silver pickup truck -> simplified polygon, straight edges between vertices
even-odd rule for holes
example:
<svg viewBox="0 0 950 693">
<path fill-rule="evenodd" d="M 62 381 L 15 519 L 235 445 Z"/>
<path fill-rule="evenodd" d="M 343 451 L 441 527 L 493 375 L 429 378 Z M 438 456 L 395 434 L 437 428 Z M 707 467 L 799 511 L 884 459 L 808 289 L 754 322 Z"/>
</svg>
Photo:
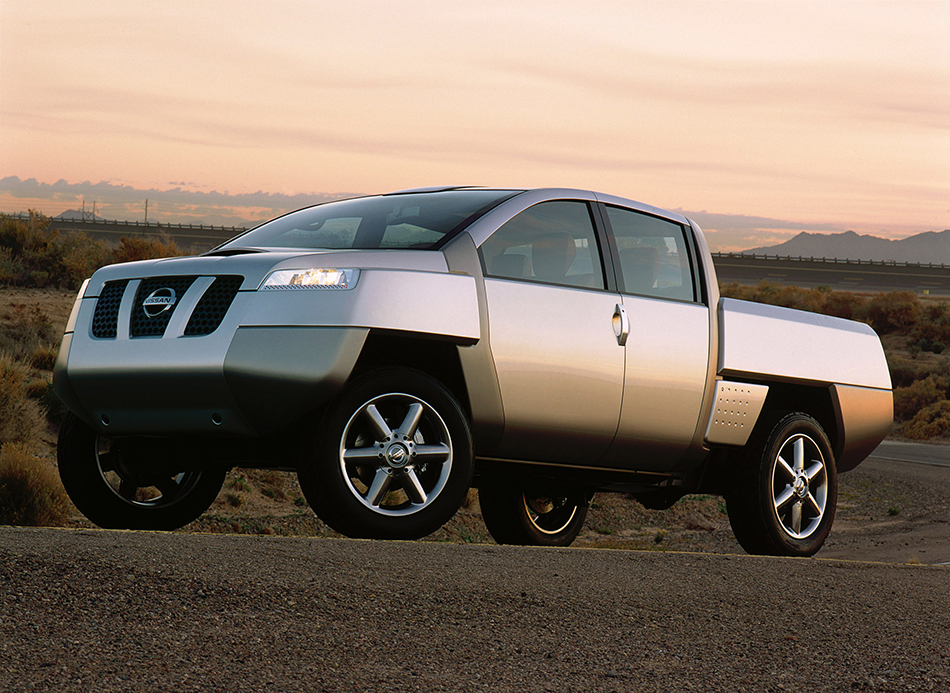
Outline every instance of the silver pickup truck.
<svg viewBox="0 0 950 693">
<path fill-rule="evenodd" d="M 569 545 L 581 529 L 594 492 L 623 492 L 654 508 L 668 507 L 686 493 L 722 494 L 737 539 L 749 553 L 812 555 L 826 539 L 836 512 L 837 474 L 856 467 L 887 434 L 892 420 L 891 384 L 880 341 L 866 324 L 719 297 L 714 267 L 700 228 L 683 216 L 621 198 L 568 189 L 515 190 L 459 187 L 423 189 L 330 202 L 276 218 L 200 256 L 128 263 L 102 268 L 82 286 L 66 328 L 54 375 L 55 390 L 71 412 L 60 431 L 58 467 L 75 506 L 101 527 L 168 529 L 189 523 L 211 505 L 229 468 L 237 466 L 295 470 L 307 500 L 320 518 L 346 536 L 411 539 L 431 533 L 453 516 L 471 486 L 477 486 L 485 524 L 499 543 Z"/>
</svg>

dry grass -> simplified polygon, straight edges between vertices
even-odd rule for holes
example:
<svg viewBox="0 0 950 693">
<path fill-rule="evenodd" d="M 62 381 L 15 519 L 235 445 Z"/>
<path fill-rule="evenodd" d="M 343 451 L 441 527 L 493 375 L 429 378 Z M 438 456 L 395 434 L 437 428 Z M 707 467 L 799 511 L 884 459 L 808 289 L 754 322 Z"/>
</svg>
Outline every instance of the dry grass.
<svg viewBox="0 0 950 693">
<path fill-rule="evenodd" d="M 28 446 L 20 443 L 7 443 L 0 447 L 0 524 L 28 526 L 62 526 L 66 524 L 70 510 L 70 504 L 58 476 L 47 463 L 33 454 Z"/>
<path fill-rule="evenodd" d="M 45 428 L 45 413 L 40 404 L 29 396 L 29 387 L 31 372 L 27 366 L 15 360 L 7 354 L 0 352 L 0 445 L 11 443 L 21 443 L 33 449 L 39 443 L 41 434 Z"/>
</svg>

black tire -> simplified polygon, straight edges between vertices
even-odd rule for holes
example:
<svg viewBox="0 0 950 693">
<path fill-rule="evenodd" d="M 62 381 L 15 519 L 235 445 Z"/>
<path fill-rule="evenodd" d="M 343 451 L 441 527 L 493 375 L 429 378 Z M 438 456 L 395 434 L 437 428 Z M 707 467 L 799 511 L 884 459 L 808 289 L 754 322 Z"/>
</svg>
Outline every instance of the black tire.
<svg viewBox="0 0 950 693">
<path fill-rule="evenodd" d="M 527 491 L 520 488 L 500 485 L 485 485 L 479 489 L 479 500 L 482 516 L 488 530 L 498 544 L 545 546 L 570 546 L 583 527 L 588 512 L 588 499 L 585 493 L 573 491 L 560 495 Z"/>
<path fill-rule="evenodd" d="M 314 511 L 327 525 L 346 536 L 385 539 L 416 539 L 435 532 L 457 512 L 470 487 L 473 468 L 472 440 L 468 420 L 456 399 L 441 383 L 420 372 L 402 368 L 388 368 L 369 372 L 346 387 L 324 414 L 316 438 L 305 447 L 298 472 L 301 488 Z"/>
<path fill-rule="evenodd" d="M 765 419 L 757 429 L 724 494 L 731 526 L 738 542 L 750 554 L 794 556 L 812 556 L 821 548 L 829 533 L 835 516 L 837 497 L 837 478 L 834 457 L 827 435 L 816 420 L 804 413 L 777 413 Z"/>
<path fill-rule="evenodd" d="M 57 453 L 60 476 L 68 495 L 76 506 L 90 521 L 103 528 L 124 529 L 172 530 L 184 526 L 200 516 L 214 501 L 222 486 L 226 472 L 223 467 L 186 471 L 150 471 L 122 449 L 120 444 L 99 435 L 92 427 L 69 413 L 60 430 Z"/>
</svg>

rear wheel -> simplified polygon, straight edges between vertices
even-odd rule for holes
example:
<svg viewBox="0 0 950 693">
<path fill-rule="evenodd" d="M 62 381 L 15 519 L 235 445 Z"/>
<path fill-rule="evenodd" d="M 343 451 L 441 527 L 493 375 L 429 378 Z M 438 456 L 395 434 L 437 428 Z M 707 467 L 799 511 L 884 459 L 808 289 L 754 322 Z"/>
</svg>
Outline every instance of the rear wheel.
<svg viewBox="0 0 950 693">
<path fill-rule="evenodd" d="M 829 534 L 835 514 L 837 495 L 837 479 L 834 459 L 829 440 L 819 423 L 803 412 L 772 416 L 750 444 L 750 449 L 737 470 L 725 495 L 730 522 L 737 540 L 746 551 L 753 554 L 811 556 L 819 550 Z"/>
<path fill-rule="evenodd" d="M 68 495 L 76 506 L 89 520 L 103 528 L 169 530 L 189 524 L 211 506 L 221 488 L 226 472 L 224 468 L 209 468 L 198 470 L 184 470 L 165 464 L 147 463 L 117 441 L 100 435 L 91 427 L 70 413 L 64 422 L 60 432 L 57 452 L 60 475 Z"/>
<path fill-rule="evenodd" d="M 588 500 L 584 492 L 545 493 L 498 485 L 487 485 L 479 489 L 479 499 L 482 515 L 487 528 L 497 543 L 504 544 L 547 546 L 569 546 L 583 527 L 588 508 Z"/>
<path fill-rule="evenodd" d="M 325 414 L 314 442 L 306 449 L 299 471 L 300 486 L 314 511 L 329 526 L 347 536 L 390 539 L 415 539 L 432 533 L 454 516 L 469 489 L 472 475 L 472 443 L 468 421 L 457 401 L 443 385 L 423 373 L 400 368 L 374 370 L 347 387 Z"/>
</svg>

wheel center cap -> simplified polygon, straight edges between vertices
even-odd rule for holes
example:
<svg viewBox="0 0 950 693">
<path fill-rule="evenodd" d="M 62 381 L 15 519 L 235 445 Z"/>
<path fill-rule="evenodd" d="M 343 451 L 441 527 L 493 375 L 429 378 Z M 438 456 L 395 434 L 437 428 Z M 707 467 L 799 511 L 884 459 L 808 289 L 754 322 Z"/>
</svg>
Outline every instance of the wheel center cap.
<svg viewBox="0 0 950 693">
<path fill-rule="evenodd" d="M 800 499 L 804 499 L 808 492 L 808 486 L 806 478 L 803 476 L 797 476 L 794 481 L 793 486 L 793 491 Z"/>
<path fill-rule="evenodd" d="M 400 469 L 406 466 L 410 458 L 409 450 L 402 443 L 395 443 L 390 445 L 386 452 L 386 460 L 388 465 L 394 469 Z"/>
</svg>

